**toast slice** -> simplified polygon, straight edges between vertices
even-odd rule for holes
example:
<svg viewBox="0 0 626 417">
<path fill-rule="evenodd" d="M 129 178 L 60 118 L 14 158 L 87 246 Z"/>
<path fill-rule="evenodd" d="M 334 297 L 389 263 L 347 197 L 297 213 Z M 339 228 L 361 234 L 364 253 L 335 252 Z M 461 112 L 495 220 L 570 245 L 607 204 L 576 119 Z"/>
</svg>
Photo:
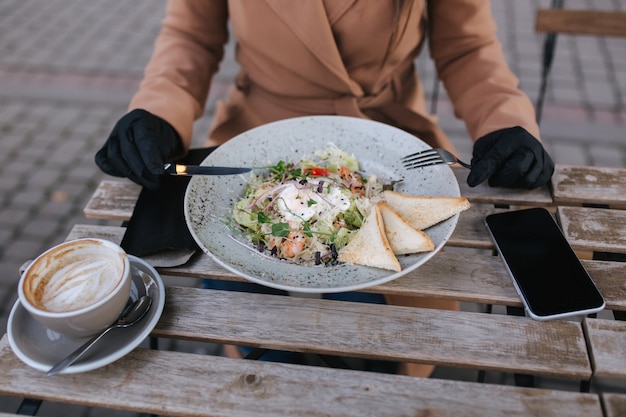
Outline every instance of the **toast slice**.
<svg viewBox="0 0 626 417">
<path fill-rule="evenodd" d="M 423 230 L 451 217 L 469 208 L 470 204 L 466 198 L 462 197 L 436 196 L 412 196 L 388 190 L 384 192 L 385 200 L 390 207 L 416 229 Z"/>
<path fill-rule="evenodd" d="M 434 250 L 434 244 L 430 237 L 421 230 L 416 229 L 409 224 L 405 219 L 398 214 L 385 202 L 379 202 L 378 206 L 382 215 L 386 237 L 392 250 L 395 255 L 401 255 L 421 252 L 425 252 Z"/>
<path fill-rule="evenodd" d="M 400 272 L 401 266 L 392 249 L 389 244 L 384 228 L 383 218 L 378 206 L 374 206 L 364 223 L 348 244 L 339 251 L 337 261 L 375 267 Z"/>
</svg>

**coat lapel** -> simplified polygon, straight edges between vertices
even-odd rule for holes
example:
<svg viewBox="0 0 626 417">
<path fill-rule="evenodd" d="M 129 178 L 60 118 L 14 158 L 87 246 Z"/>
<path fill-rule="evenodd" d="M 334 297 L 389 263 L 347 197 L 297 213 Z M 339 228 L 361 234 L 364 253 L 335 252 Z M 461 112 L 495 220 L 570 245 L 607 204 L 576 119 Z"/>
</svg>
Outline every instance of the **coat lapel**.
<svg viewBox="0 0 626 417">
<path fill-rule="evenodd" d="M 304 1 L 282 0 L 265 0 L 276 14 L 281 18 L 298 39 L 316 58 L 322 64 L 329 70 L 331 74 L 343 82 L 353 94 L 362 94 L 362 88 L 351 79 L 345 67 L 333 36 L 331 27 L 324 6 L 323 0 L 308 0 Z M 352 4 L 357 0 L 346 0 Z"/>
</svg>

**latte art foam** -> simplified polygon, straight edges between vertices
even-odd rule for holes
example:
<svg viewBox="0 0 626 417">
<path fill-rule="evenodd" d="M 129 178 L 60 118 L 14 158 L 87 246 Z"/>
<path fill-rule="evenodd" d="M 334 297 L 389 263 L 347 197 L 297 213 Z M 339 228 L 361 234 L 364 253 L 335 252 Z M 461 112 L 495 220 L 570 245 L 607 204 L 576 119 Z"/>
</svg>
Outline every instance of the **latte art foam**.
<svg viewBox="0 0 626 417">
<path fill-rule="evenodd" d="M 75 310 L 88 306 L 107 296 L 115 287 L 118 283 L 122 272 L 119 268 L 119 263 L 110 258 L 88 256 L 84 259 L 76 260 L 51 274 L 47 280 L 39 301 L 40 305 L 46 310 L 54 312 L 59 312 Z"/>
</svg>

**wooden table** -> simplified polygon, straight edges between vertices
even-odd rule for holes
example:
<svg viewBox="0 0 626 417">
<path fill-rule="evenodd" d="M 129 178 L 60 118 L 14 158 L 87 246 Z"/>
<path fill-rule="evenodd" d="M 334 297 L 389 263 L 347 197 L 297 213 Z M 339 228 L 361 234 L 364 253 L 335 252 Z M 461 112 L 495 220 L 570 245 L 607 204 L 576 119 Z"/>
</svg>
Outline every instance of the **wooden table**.
<svg viewBox="0 0 626 417">
<path fill-rule="evenodd" d="M 543 377 L 563 381 L 580 381 L 582 389 L 528 388 L 512 384 L 428 379 L 319 366 L 284 364 L 152 349 L 138 349 L 106 367 L 80 374 L 49 377 L 22 364 L 9 348 L 6 335 L 0 341 L 0 394 L 26 398 L 172 416 L 466 416 L 581 416 L 624 415 L 626 396 L 621 392 L 596 392 L 596 381 L 603 377 L 626 383 L 626 324 L 610 317 L 538 322 L 523 316 L 499 313 L 487 308 L 455 312 L 303 298 L 209 290 L 171 286 L 167 288 L 165 311 L 151 336 L 313 353 L 325 357 L 365 358 L 433 364 L 453 368 Z M 457 300 L 480 306 L 522 306 L 500 259 L 496 256 L 483 224 L 486 213 L 540 205 L 553 211 L 564 232 L 606 299 L 607 308 L 621 319 L 626 308 L 626 265 L 614 255 L 626 253 L 626 170 L 558 165 L 551 186 L 529 191 L 466 187 L 464 170 L 455 170 L 464 196 L 472 201 L 472 208 L 462 214 L 457 227 L 446 248 L 423 266 L 401 278 L 366 291 L 388 294 L 399 294 Z M 140 189 L 128 181 L 103 181 L 84 210 L 90 218 L 129 220 Z M 241 280 L 217 265 L 202 253 L 182 267 L 160 269 L 161 274 L 171 276 Z M 67 238 L 100 237 L 121 242 L 124 227 L 77 225 Z"/>
</svg>

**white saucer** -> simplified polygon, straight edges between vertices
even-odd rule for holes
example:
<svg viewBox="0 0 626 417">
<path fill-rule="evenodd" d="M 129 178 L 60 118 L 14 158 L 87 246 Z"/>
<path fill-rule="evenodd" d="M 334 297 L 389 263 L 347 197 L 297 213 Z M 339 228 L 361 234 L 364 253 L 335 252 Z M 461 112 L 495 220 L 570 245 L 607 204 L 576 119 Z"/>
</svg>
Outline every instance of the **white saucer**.
<svg viewBox="0 0 626 417">
<path fill-rule="evenodd" d="M 142 259 L 129 255 L 131 266 L 133 273 L 131 288 L 131 296 L 133 300 L 146 293 L 152 297 L 152 305 L 144 318 L 138 323 L 128 328 L 116 329 L 110 332 L 81 360 L 65 369 L 60 373 L 67 374 L 86 372 L 107 365 L 121 358 L 133 350 L 149 335 L 161 316 L 165 302 L 165 289 L 162 279 L 156 270 Z M 26 364 L 38 370 L 46 372 L 54 365 L 87 341 L 90 337 L 82 338 L 71 338 L 45 328 L 31 317 L 17 299 L 10 313 L 7 325 L 7 331 L 9 343 L 16 356 Z"/>
</svg>

